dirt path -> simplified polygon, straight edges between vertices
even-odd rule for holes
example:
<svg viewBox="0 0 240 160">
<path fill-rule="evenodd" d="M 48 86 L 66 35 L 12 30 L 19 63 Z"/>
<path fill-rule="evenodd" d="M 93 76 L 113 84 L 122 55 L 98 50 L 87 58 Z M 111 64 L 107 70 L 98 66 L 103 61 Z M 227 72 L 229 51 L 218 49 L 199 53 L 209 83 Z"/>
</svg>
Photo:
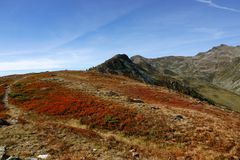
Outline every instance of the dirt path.
<svg viewBox="0 0 240 160">
<path fill-rule="evenodd" d="M 21 110 L 17 107 L 16 106 L 9 103 L 9 94 L 11 94 L 11 86 L 18 83 L 20 81 L 29 77 L 31 76 L 27 76 L 23 77 L 14 81 L 13 83 L 6 87 L 5 94 L 3 100 L 5 108 L 9 109 L 8 114 L 12 117 L 10 118 L 13 124 L 17 123 L 18 117 L 20 116 L 21 112 Z"/>
<path fill-rule="evenodd" d="M 19 118 L 21 112 L 20 109 L 19 109 L 15 106 L 11 104 L 9 104 L 9 99 L 8 101 L 9 97 L 10 92 L 11 94 L 11 90 L 10 86 L 7 86 L 6 90 L 5 91 L 4 99 L 3 100 L 5 108 L 7 108 L 9 110 L 8 113 L 9 114 L 11 118 L 9 119 L 11 119 L 11 123 L 15 124 L 16 122 L 17 124 L 18 116 Z"/>
</svg>

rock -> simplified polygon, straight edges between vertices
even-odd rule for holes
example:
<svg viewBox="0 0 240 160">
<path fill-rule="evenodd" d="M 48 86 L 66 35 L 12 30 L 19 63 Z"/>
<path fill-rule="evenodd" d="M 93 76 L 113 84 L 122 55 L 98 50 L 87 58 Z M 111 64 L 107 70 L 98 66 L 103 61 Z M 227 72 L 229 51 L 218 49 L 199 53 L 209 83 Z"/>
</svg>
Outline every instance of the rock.
<svg viewBox="0 0 240 160">
<path fill-rule="evenodd" d="M 6 146 L 0 146 L 0 160 L 2 160 L 5 154 L 6 150 Z"/>
<path fill-rule="evenodd" d="M 128 98 L 128 101 L 134 103 L 145 103 L 140 99 Z"/>
<path fill-rule="evenodd" d="M 151 106 L 152 111 L 153 110 L 155 110 L 160 109 L 154 106 Z"/>
<path fill-rule="evenodd" d="M 8 158 L 6 159 L 8 160 L 22 160 L 20 158 L 11 156 Z"/>
<path fill-rule="evenodd" d="M 38 160 L 38 158 L 34 158 L 31 157 L 27 158 L 24 160 Z"/>
<path fill-rule="evenodd" d="M 134 152 L 133 151 L 132 156 L 134 159 L 139 159 L 139 157 L 140 157 L 138 152 Z"/>
<path fill-rule="evenodd" d="M 120 95 L 115 92 L 111 91 L 107 92 L 106 95 L 110 97 L 118 96 Z"/>
<path fill-rule="evenodd" d="M 239 160 L 240 158 L 240 157 L 235 156 L 231 157 L 231 158 L 235 160 Z"/>
<path fill-rule="evenodd" d="M 175 118 L 175 120 L 180 121 L 184 119 L 182 115 L 177 115 Z"/>
<path fill-rule="evenodd" d="M 17 124 L 18 123 L 18 119 L 13 119 L 9 121 L 11 122 L 9 123 L 13 124 Z"/>
<path fill-rule="evenodd" d="M 128 151 L 131 152 L 131 153 L 137 151 L 135 149 L 132 149 Z"/>
<path fill-rule="evenodd" d="M 134 149 L 132 149 L 128 151 L 132 153 L 132 156 L 134 160 L 138 160 L 140 157 L 140 156 L 136 149 L 132 148 Z"/>
<path fill-rule="evenodd" d="M 10 123 L 3 119 L 0 119 L 0 127 L 2 125 L 9 126 L 10 124 Z"/>
<path fill-rule="evenodd" d="M 43 155 L 39 155 L 37 158 L 44 159 L 46 159 L 50 156 L 47 154 Z"/>
</svg>

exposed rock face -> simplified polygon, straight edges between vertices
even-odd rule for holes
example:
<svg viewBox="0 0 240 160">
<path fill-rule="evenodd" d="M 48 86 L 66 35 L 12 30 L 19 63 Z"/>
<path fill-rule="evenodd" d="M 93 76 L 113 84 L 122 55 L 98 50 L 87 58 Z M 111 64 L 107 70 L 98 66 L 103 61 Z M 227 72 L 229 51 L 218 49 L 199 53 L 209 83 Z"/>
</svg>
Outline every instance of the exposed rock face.
<svg viewBox="0 0 240 160">
<path fill-rule="evenodd" d="M 139 67 L 138 66 L 138 65 L 133 63 L 126 54 L 119 54 L 108 60 L 102 64 L 92 69 L 102 73 L 108 73 L 120 75 L 127 76 L 134 79 L 139 80 L 143 82 L 150 83 L 155 83 L 155 81 L 153 77 L 151 75 L 147 74 L 145 70 Z"/>
</svg>

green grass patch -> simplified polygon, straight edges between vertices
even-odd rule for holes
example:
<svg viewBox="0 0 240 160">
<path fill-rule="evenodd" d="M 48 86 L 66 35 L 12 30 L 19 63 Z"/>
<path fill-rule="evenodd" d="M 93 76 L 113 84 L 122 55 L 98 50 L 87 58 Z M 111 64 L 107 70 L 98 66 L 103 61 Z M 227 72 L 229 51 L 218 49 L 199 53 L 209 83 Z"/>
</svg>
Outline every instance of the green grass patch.
<svg viewBox="0 0 240 160">
<path fill-rule="evenodd" d="M 24 101 L 29 100 L 29 97 L 24 94 L 20 93 L 10 93 L 9 96 L 10 97 L 14 99 L 21 100 L 19 101 Z"/>
<path fill-rule="evenodd" d="M 119 122 L 118 120 L 111 115 L 106 115 L 104 118 L 105 125 L 106 124 L 115 124 Z"/>
</svg>

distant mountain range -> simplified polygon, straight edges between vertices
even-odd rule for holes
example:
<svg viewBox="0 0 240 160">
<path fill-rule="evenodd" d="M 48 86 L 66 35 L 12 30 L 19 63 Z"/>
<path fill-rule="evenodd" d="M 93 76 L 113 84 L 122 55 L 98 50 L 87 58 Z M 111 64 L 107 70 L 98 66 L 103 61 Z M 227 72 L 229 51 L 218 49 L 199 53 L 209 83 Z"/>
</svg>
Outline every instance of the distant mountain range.
<svg viewBox="0 0 240 160">
<path fill-rule="evenodd" d="M 167 87 L 171 89 L 179 91 L 198 99 L 208 101 L 209 103 L 219 105 L 236 111 L 240 111 L 240 46 L 233 47 L 221 44 L 220 46 L 214 47 L 208 51 L 199 53 L 195 56 L 190 57 L 178 56 L 173 56 L 157 58 L 147 58 L 137 55 L 130 58 L 126 55 L 122 54 L 117 55 L 102 64 L 91 69 L 100 72 L 122 75 L 148 83 Z"/>
</svg>

